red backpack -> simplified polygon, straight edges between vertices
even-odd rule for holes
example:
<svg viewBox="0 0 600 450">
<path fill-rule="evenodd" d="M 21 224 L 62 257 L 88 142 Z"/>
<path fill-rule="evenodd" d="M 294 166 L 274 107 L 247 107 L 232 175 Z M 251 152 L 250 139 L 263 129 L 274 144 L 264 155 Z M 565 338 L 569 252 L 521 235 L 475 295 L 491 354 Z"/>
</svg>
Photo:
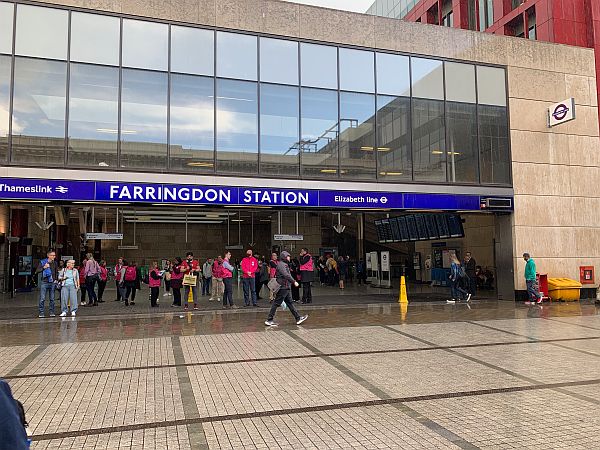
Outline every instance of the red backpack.
<svg viewBox="0 0 600 450">
<path fill-rule="evenodd" d="M 137 277 L 137 273 L 136 268 L 135 266 L 128 266 L 125 271 L 124 280 L 127 281 L 135 281 Z"/>
</svg>

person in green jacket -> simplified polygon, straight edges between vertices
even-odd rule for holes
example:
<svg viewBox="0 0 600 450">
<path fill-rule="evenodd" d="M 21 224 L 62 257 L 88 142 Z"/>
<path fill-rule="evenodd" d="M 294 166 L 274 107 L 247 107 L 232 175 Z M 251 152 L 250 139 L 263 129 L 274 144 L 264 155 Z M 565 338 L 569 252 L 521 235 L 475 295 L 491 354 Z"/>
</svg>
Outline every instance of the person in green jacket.
<svg viewBox="0 0 600 450">
<path fill-rule="evenodd" d="M 537 273 L 535 261 L 530 257 L 529 253 L 524 253 L 523 257 L 526 262 L 525 270 L 524 274 L 526 282 L 528 297 L 529 301 L 525 304 L 539 303 L 538 304 L 542 303 L 542 297 L 539 292 L 537 280 Z"/>
</svg>

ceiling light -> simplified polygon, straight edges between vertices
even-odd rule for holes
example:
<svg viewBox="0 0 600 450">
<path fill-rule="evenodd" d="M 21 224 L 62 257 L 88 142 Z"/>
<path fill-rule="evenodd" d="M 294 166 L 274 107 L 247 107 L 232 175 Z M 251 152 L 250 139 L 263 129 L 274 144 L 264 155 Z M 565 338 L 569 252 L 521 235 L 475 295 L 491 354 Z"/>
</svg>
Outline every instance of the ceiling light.
<svg viewBox="0 0 600 450">
<path fill-rule="evenodd" d="M 194 167 L 213 167 L 214 165 L 214 163 L 210 162 L 192 161 L 187 163 L 187 166 Z"/>
<path fill-rule="evenodd" d="M 401 172 L 380 172 L 380 175 L 383 176 L 398 176 L 404 174 Z"/>
<path fill-rule="evenodd" d="M 378 151 L 384 152 L 385 151 L 389 151 L 392 149 L 388 147 L 378 147 Z"/>
<path fill-rule="evenodd" d="M 244 220 L 242 219 L 232 219 L 229 221 L 234 222 L 244 222 Z"/>
<path fill-rule="evenodd" d="M 375 149 L 371 146 L 363 146 L 362 145 L 361 150 L 366 151 L 372 151 Z"/>
<path fill-rule="evenodd" d="M 440 150 L 432 150 L 432 152 L 431 153 L 436 155 L 440 155 L 444 154 L 444 152 Z"/>
</svg>

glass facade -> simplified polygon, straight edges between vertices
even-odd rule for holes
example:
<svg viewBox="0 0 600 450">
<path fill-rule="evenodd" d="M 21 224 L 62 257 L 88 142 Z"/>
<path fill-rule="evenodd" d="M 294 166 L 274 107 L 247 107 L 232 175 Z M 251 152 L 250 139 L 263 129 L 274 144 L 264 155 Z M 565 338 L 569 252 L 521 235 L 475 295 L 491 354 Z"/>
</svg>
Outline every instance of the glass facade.
<svg viewBox="0 0 600 450">
<path fill-rule="evenodd" d="M 57 9 L 0 2 L 0 41 L 0 158 L 16 165 L 40 164 L 53 167 L 85 167 L 190 173 L 256 175 L 292 178 L 511 185 L 505 72 L 503 68 L 290 40 Z M 15 44 L 8 31 L 16 14 Z M 12 87 L 11 69 L 15 73 Z"/>
</svg>

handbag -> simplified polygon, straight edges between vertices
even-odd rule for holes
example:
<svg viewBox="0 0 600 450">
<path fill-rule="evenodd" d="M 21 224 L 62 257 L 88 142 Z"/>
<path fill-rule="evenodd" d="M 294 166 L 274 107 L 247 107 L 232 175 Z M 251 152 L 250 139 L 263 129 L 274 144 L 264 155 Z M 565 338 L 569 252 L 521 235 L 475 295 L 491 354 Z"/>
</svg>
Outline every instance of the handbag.
<svg viewBox="0 0 600 450">
<path fill-rule="evenodd" d="M 277 281 L 276 278 L 271 278 L 267 284 L 267 286 L 273 293 L 277 293 L 280 290 L 281 286 Z"/>
<path fill-rule="evenodd" d="M 186 286 L 196 286 L 197 284 L 197 277 L 196 275 L 186 274 L 183 279 L 183 285 Z"/>
</svg>

